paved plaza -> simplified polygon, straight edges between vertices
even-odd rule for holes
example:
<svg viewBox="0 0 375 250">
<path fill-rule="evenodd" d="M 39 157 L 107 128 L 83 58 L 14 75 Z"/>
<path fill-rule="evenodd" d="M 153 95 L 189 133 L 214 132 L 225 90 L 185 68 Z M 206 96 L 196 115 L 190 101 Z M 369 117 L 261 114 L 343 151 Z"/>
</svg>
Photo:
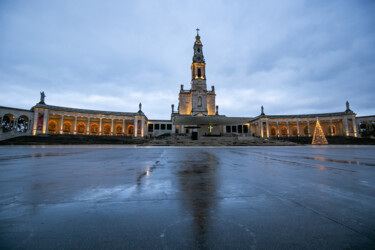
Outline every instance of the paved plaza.
<svg viewBox="0 0 375 250">
<path fill-rule="evenodd" d="M 5 146 L 0 148 L 0 249 L 257 249 L 368 249 L 375 248 L 375 146 L 331 146 L 253 147 L 148 147 L 126 146 Z"/>
</svg>

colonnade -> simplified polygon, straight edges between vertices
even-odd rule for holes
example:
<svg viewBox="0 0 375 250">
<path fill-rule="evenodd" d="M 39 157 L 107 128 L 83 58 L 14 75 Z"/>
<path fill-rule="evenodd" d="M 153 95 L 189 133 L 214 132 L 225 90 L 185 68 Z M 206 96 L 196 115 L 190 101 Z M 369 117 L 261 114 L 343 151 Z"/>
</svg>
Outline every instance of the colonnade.
<svg viewBox="0 0 375 250">
<path fill-rule="evenodd" d="M 311 137 L 313 134 L 311 127 L 315 127 L 316 122 L 318 119 L 320 123 L 328 123 L 328 135 L 334 135 L 341 134 L 336 125 L 340 125 L 342 128 L 342 135 L 347 136 L 352 136 L 357 137 L 358 135 L 357 128 L 355 120 L 355 116 L 345 116 L 343 117 L 338 117 L 320 118 L 322 117 L 299 119 L 287 119 L 279 118 L 281 119 L 267 118 L 259 119 L 250 123 L 250 133 L 262 137 L 273 137 L 306 136 Z M 304 126 L 303 132 L 302 134 L 299 127 Z M 271 131 L 275 129 L 276 127 L 276 131 Z M 291 132 L 291 127 L 293 131 Z M 277 133 L 270 133 L 275 132 Z"/>
<path fill-rule="evenodd" d="M 98 135 L 127 135 L 136 137 L 138 136 L 143 137 L 145 134 L 145 116 L 127 116 L 115 115 L 93 114 L 62 112 L 45 109 L 35 109 L 34 114 L 33 135 L 40 133 L 45 134 L 50 133 L 49 126 L 52 122 L 53 133 L 64 134 L 64 133 L 75 134 L 84 134 L 89 135 L 93 134 Z M 126 129 L 126 124 L 128 129 L 130 126 L 132 131 L 130 135 Z M 121 127 L 121 133 L 115 129 L 115 123 L 117 123 L 116 128 Z M 82 123 L 82 128 L 86 131 L 77 131 Z M 59 123 L 59 128 L 57 128 L 57 123 Z M 110 126 L 107 126 L 109 122 Z"/>
</svg>

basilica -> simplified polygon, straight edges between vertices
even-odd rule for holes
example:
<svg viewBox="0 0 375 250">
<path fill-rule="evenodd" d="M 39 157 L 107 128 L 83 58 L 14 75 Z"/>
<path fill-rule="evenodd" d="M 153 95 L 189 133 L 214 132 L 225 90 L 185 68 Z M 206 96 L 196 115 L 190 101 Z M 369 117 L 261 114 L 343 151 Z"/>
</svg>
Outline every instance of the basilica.
<svg viewBox="0 0 375 250">
<path fill-rule="evenodd" d="M 193 48 L 194 52 L 191 67 L 191 80 L 189 88 L 185 88 L 182 84 L 178 96 L 179 103 L 176 110 L 172 103 L 171 108 L 171 118 L 167 120 L 149 120 L 142 110 L 142 106 L 140 103 L 138 111 L 128 112 L 117 112 L 64 107 L 46 104 L 44 91 L 40 93 L 40 101 L 30 109 L 22 109 L 0 106 L 0 140 L 22 135 L 59 134 L 111 136 L 154 137 L 165 135 L 191 135 L 197 139 L 201 136 L 251 136 L 267 138 L 278 137 L 311 137 L 318 120 L 326 136 L 347 136 L 358 137 L 365 124 L 366 129 L 373 129 L 375 123 L 374 116 L 364 117 L 359 117 L 350 109 L 348 101 L 343 111 L 329 113 L 286 115 L 269 115 L 264 112 L 263 105 L 260 110 L 260 114 L 252 117 L 231 117 L 219 113 L 219 107 L 215 102 L 216 95 L 214 86 L 207 87 L 206 76 L 206 66 L 201 39 L 197 31 Z"/>
</svg>

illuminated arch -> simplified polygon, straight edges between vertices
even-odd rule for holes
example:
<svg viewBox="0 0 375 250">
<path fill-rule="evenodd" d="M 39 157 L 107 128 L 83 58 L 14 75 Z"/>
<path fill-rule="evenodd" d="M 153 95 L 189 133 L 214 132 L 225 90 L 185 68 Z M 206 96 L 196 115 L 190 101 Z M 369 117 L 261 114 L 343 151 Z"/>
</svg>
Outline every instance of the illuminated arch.
<svg viewBox="0 0 375 250">
<path fill-rule="evenodd" d="M 281 129 L 281 135 L 283 136 L 287 136 L 287 127 L 285 126 L 284 125 Z"/>
<path fill-rule="evenodd" d="M 72 124 L 69 122 L 65 121 L 63 124 L 63 133 L 66 134 L 70 134 L 72 129 Z"/>
<path fill-rule="evenodd" d="M 85 134 L 86 130 L 85 132 L 86 126 L 85 124 L 81 122 L 82 123 L 78 123 L 77 126 L 77 133 L 80 134 Z"/>
<path fill-rule="evenodd" d="M 104 125 L 103 130 L 103 134 L 106 135 L 110 135 L 111 133 L 111 126 L 109 124 L 105 124 L 107 125 Z"/>
<path fill-rule="evenodd" d="M 133 135 L 134 133 L 134 126 L 133 125 L 129 125 L 127 129 L 127 135 Z"/>
<path fill-rule="evenodd" d="M 50 120 L 48 123 L 48 133 L 56 133 L 57 131 L 57 122 L 53 120 Z"/>
<path fill-rule="evenodd" d="M 26 115 L 22 115 L 18 118 L 17 123 L 17 131 L 22 132 L 26 132 L 29 128 L 29 119 Z"/>
<path fill-rule="evenodd" d="M 270 130 L 271 136 L 277 136 L 277 131 L 276 127 L 273 126 L 273 128 L 272 126 Z"/>
<path fill-rule="evenodd" d="M 308 125 L 304 126 L 303 131 L 305 136 L 308 136 L 308 126 L 306 126 Z"/>
<path fill-rule="evenodd" d="M 334 135 L 336 135 L 336 126 L 334 125 L 332 125 L 333 131 L 332 135 L 331 133 L 331 125 L 328 125 L 328 134 L 333 136 Z"/>
<path fill-rule="evenodd" d="M 115 131 L 116 135 L 122 135 L 123 134 L 122 130 L 122 128 L 123 130 L 122 125 L 117 125 Z"/>
<path fill-rule="evenodd" d="M 298 136 L 298 133 L 297 126 L 293 126 L 292 129 L 292 135 L 294 136 Z"/>
<path fill-rule="evenodd" d="M 2 125 L 1 123 L 3 131 L 3 132 L 7 132 L 13 129 L 14 127 L 14 119 L 15 119 L 14 115 L 9 113 L 10 114 L 5 114 L 2 119 Z"/>
<path fill-rule="evenodd" d="M 99 131 L 99 127 L 98 124 L 95 123 L 91 125 L 90 130 L 90 134 L 93 135 L 98 135 Z"/>
</svg>

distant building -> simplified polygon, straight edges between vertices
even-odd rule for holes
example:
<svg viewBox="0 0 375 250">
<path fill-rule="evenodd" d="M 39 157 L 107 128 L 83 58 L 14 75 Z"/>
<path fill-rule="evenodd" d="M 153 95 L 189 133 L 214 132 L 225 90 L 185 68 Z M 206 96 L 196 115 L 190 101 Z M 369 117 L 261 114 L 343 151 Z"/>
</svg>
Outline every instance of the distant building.
<svg viewBox="0 0 375 250">
<path fill-rule="evenodd" d="M 40 102 L 28 110 L 0 106 L 0 139 L 5 139 L 16 136 L 28 134 L 32 135 L 45 134 L 70 134 L 93 135 L 122 136 L 142 137 L 149 136 L 156 136 L 164 134 L 180 134 L 184 135 L 194 133 L 198 135 L 236 135 L 266 137 L 311 137 L 318 119 L 326 136 L 358 136 L 360 132 L 369 134 L 374 133 L 375 123 L 375 116 L 357 117 L 346 102 L 346 111 L 327 113 L 292 115 L 266 115 L 262 105 L 260 115 L 253 117 L 228 117 L 220 114 L 215 100 L 216 96 L 214 86 L 207 90 L 205 63 L 203 52 L 203 45 L 200 39 L 199 33 L 197 33 L 194 45 L 194 53 L 191 66 L 191 88 L 186 90 L 182 84 L 179 94 L 179 103 L 176 112 L 172 104 L 171 120 L 148 120 L 147 116 L 142 112 L 142 107 L 140 103 L 138 112 L 117 112 L 81 109 L 48 105 L 45 102 L 45 93 L 41 93 Z"/>
</svg>

